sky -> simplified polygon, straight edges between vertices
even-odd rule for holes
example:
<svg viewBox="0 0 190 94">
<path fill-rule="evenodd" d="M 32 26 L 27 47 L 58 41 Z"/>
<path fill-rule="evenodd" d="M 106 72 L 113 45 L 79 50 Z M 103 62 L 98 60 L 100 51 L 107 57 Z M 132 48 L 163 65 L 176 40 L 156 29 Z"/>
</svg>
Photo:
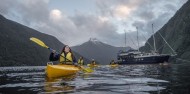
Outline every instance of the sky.
<svg viewBox="0 0 190 94">
<path fill-rule="evenodd" d="M 130 46 L 134 48 L 138 48 L 137 43 L 137 31 L 136 27 L 138 27 L 139 37 L 139 46 L 143 46 L 147 39 L 153 34 L 151 25 L 154 24 L 154 31 L 156 31 L 163 27 L 168 21 L 176 12 L 187 0 L 0 0 L 0 14 L 11 20 L 15 21 L 24 25 L 32 28 L 46 34 L 54 36 L 59 39 L 63 43 L 72 46 L 79 45 L 87 41 L 91 38 L 96 38 L 100 41 L 108 44 L 114 46 L 121 47 L 125 46 L 125 32 L 126 34 L 126 46 Z"/>
</svg>

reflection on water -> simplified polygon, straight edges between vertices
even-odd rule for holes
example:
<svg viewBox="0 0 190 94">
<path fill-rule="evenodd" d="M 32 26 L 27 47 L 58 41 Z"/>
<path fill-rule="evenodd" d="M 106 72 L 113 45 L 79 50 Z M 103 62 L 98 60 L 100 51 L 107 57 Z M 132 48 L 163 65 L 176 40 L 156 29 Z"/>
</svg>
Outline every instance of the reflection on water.
<svg viewBox="0 0 190 94">
<path fill-rule="evenodd" d="M 59 78 L 50 78 L 46 77 L 45 81 L 44 90 L 45 92 L 43 93 L 54 93 L 65 92 L 69 92 L 74 90 L 75 88 L 75 86 L 70 84 L 69 82 L 76 78 L 76 75 L 72 75 L 70 76 Z"/>
<path fill-rule="evenodd" d="M 179 93 L 188 94 L 189 92 L 189 88 L 190 82 L 189 78 L 190 71 L 189 67 L 190 67 L 187 63 L 182 64 L 176 63 L 177 64 L 165 65 L 127 65 L 123 66 L 111 67 L 107 65 L 100 66 L 92 69 L 96 70 L 92 73 L 86 73 L 80 72 L 76 75 L 66 76 L 68 77 L 54 78 L 46 78 L 44 71 L 45 67 L 44 66 L 10 67 L 0 67 L 0 93 L 38 93 L 66 93 L 89 94 L 91 93 L 96 94 L 156 94 L 165 94 L 172 93 L 181 94 Z"/>
</svg>

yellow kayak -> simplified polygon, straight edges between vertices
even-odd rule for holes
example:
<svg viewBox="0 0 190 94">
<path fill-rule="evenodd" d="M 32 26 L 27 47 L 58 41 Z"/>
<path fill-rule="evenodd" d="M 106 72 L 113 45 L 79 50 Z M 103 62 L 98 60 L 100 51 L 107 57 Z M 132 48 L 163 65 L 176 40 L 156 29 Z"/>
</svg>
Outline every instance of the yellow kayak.
<svg viewBox="0 0 190 94">
<path fill-rule="evenodd" d="M 117 64 L 110 64 L 110 67 L 117 67 L 119 65 Z"/>
<path fill-rule="evenodd" d="M 46 69 L 46 73 L 49 78 L 59 77 L 71 75 L 76 74 L 80 69 L 79 68 L 74 66 L 75 65 L 52 65 L 48 64 Z"/>
<path fill-rule="evenodd" d="M 92 68 L 100 66 L 99 65 L 87 64 L 87 66 Z"/>
</svg>

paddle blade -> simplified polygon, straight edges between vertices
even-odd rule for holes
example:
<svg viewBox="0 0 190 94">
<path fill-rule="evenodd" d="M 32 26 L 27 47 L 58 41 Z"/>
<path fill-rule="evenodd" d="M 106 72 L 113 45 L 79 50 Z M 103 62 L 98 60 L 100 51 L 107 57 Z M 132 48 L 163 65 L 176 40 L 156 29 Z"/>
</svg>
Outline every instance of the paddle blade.
<svg viewBox="0 0 190 94">
<path fill-rule="evenodd" d="M 43 47 L 47 48 L 49 47 L 45 45 L 45 43 L 38 39 L 37 38 L 31 37 L 30 40 L 34 42 Z"/>
</svg>

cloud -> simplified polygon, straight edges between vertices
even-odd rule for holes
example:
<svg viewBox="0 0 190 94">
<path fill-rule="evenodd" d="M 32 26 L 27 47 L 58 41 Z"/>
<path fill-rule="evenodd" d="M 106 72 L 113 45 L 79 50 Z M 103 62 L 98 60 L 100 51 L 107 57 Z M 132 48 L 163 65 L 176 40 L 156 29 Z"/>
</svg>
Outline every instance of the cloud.
<svg viewBox="0 0 190 94">
<path fill-rule="evenodd" d="M 114 12 L 115 16 L 120 19 L 121 18 L 122 19 L 127 17 L 130 13 L 131 9 L 126 6 L 122 5 L 118 6 L 117 6 Z"/>
<path fill-rule="evenodd" d="M 6 0 L 1 0 L 0 7 L 0 13 L 8 18 L 33 28 L 41 32 L 55 36 L 62 42 L 69 45 L 73 46 L 79 44 L 81 44 L 86 41 L 90 39 L 90 37 L 95 37 L 100 40 L 114 46 L 124 46 L 124 41 L 125 37 L 124 28 L 127 32 L 127 45 L 136 48 L 137 42 L 137 37 L 136 27 L 138 27 L 139 35 L 139 42 L 141 47 L 146 40 L 152 35 L 151 24 L 154 23 L 155 25 L 155 31 L 159 30 L 175 13 L 187 0 L 161 0 L 157 1 L 153 0 L 95 0 L 94 5 L 96 9 L 92 11 L 89 11 L 87 6 L 86 11 L 78 10 L 77 11 L 77 7 L 81 7 L 81 5 L 76 5 L 73 12 L 69 14 L 68 13 L 72 11 L 66 9 L 65 7 L 60 9 L 56 6 L 51 6 L 51 9 L 49 0 Z M 54 2 L 59 2 L 57 1 L 51 1 Z"/>
<path fill-rule="evenodd" d="M 117 21 L 115 22 L 120 24 L 118 25 L 122 26 L 123 25 L 123 29 L 126 29 L 126 31 L 136 31 L 136 28 L 134 27 L 138 27 L 139 28 L 140 36 L 139 34 L 140 40 L 141 47 L 145 41 L 152 35 L 152 31 L 151 27 L 153 23 L 154 25 L 154 30 L 156 31 L 160 29 L 175 13 L 187 0 L 182 0 L 184 1 L 178 0 L 166 0 L 168 1 L 162 0 L 157 1 L 153 0 L 116 0 L 118 1 L 111 0 L 107 1 L 103 0 L 98 0 L 97 2 L 97 6 L 99 6 L 99 10 L 102 16 L 103 15 L 108 15 L 109 13 L 112 14 L 111 17 Z M 136 36 L 135 32 L 128 32 L 128 34 L 132 36 L 131 40 L 136 40 L 135 37 Z M 120 20 L 117 20 L 116 14 L 119 14 L 123 16 Z M 121 10 L 123 11 L 115 12 L 114 11 L 114 7 L 116 11 L 117 10 Z M 122 6 L 122 8 L 117 8 L 118 6 Z"/>
<path fill-rule="evenodd" d="M 49 11 L 47 7 L 48 7 L 48 1 L 46 0 L 26 0 L 22 1 L 19 0 L 18 4 L 19 3 L 17 7 L 16 5 L 16 9 L 13 9 L 22 16 L 22 21 L 24 21 L 24 23 L 29 24 L 29 25 L 35 23 L 47 22 L 45 21 L 47 20 Z"/>
<path fill-rule="evenodd" d="M 58 21 L 62 18 L 62 14 L 60 10 L 56 9 L 55 9 L 51 11 L 50 12 L 50 19 L 52 19 L 54 21 Z"/>
<path fill-rule="evenodd" d="M 12 0 L 1 0 L 0 7 L 0 13 L 3 14 L 7 14 L 10 10 L 10 6 L 14 6 L 14 2 L 13 4 Z"/>
<path fill-rule="evenodd" d="M 9 18 L 14 20 L 20 23 L 27 25 L 31 27 L 34 24 L 43 23 L 41 22 L 46 22 L 46 21 L 48 17 L 49 10 L 48 9 L 48 0 L 23 0 L 25 1 L 17 0 L 13 0 L 15 1 L 9 0 L 1 0 L 1 5 L 0 9 L 4 11 L 0 11 L 0 13 L 8 17 Z"/>
<path fill-rule="evenodd" d="M 77 35 L 78 39 L 81 39 L 81 37 L 88 39 L 87 40 L 91 37 L 95 37 L 101 40 L 101 39 L 104 39 L 104 37 L 108 38 L 108 39 L 112 36 L 114 36 L 111 34 L 117 34 L 116 31 L 117 30 L 115 26 L 106 18 L 98 16 L 92 15 L 87 15 L 83 13 L 77 13 L 73 16 L 69 18 L 73 21 L 77 28 L 77 32 L 75 32 Z M 103 41 L 105 40 L 102 40 Z"/>
</svg>

